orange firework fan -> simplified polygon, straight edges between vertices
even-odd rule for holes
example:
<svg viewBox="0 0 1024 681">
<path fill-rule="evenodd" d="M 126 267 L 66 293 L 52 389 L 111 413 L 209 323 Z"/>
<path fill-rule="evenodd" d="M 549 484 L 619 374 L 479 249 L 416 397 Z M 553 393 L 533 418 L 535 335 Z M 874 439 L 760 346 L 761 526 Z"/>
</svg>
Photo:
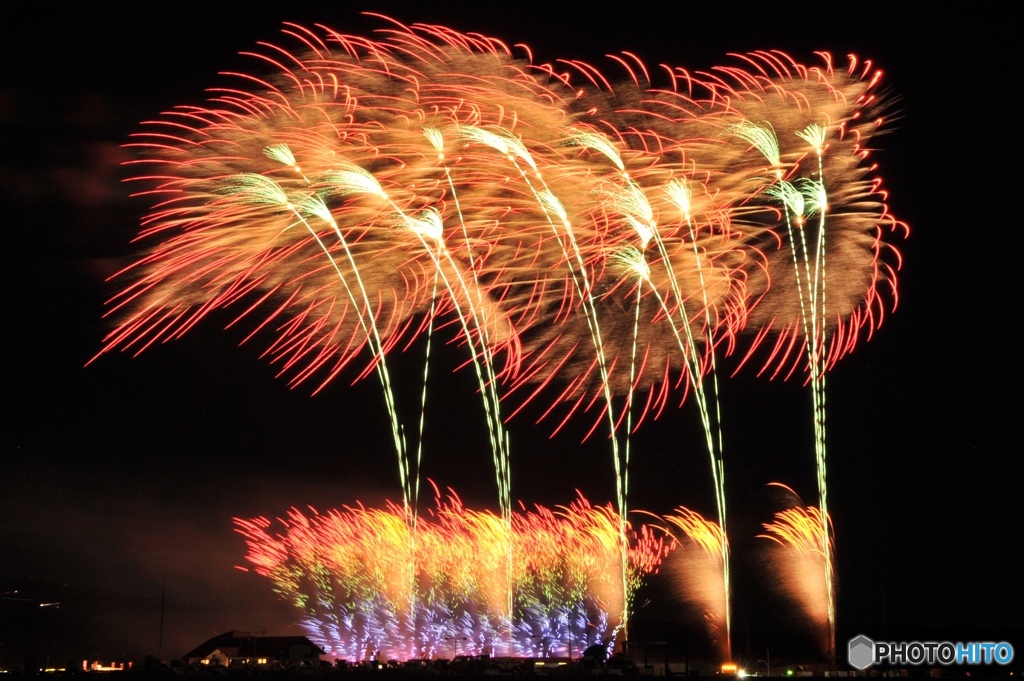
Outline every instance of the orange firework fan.
<svg viewBox="0 0 1024 681">
<path fill-rule="evenodd" d="M 829 333 L 827 364 L 841 357 L 878 324 L 885 308 L 879 284 L 893 289 L 895 258 L 884 226 L 898 224 L 887 214 L 879 181 L 865 158 L 884 103 L 874 93 L 879 73 L 856 62 L 837 72 L 826 55 L 819 66 L 805 66 L 778 52 L 743 55 L 737 64 L 700 73 L 667 68 L 667 87 L 651 86 L 646 68 L 632 57 L 618 59 L 628 78 L 616 85 L 588 64 L 534 65 L 493 38 L 463 35 L 439 26 L 393 26 L 377 40 L 286 24 L 290 47 L 268 46 L 258 55 L 264 75 L 236 74 L 237 85 L 215 89 L 206 105 L 177 107 L 149 124 L 134 140 L 136 180 L 154 203 L 141 238 L 154 245 L 118 279 L 128 282 L 110 305 L 117 322 L 103 349 L 134 351 L 180 336 L 215 309 L 230 308 L 268 343 L 266 355 L 297 383 L 330 381 L 368 348 L 371 365 L 424 330 L 430 314 L 462 322 L 458 337 L 486 362 L 527 401 L 540 397 L 589 408 L 605 384 L 616 395 L 630 387 L 651 388 L 640 415 L 663 409 L 672 387 L 690 385 L 687 375 L 707 371 L 709 347 L 737 348 L 739 332 L 753 333 L 753 347 L 777 332 L 768 364 L 793 367 L 802 323 L 799 291 L 786 284 L 793 268 L 786 220 L 802 233 L 828 215 L 828 261 L 815 264 L 828 300 L 818 324 Z M 641 322 L 633 353 L 634 304 Z"/>
<path fill-rule="evenodd" d="M 679 507 L 672 514 L 659 518 L 668 524 L 659 528 L 664 533 L 671 537 L 678 548 L 666 561 L 665 565 L 672 577 L 675 588 L 682 599 L 694 607 L 701 613 L 711 639 L 719 648 L 724 660 L 731 660 L 731 643 L 729 639 L 730 599 L 728 573 L 724 569 L 727 565 L 728 540 L 720 525 L 685 507 Z"/>
<path fill-rule="evenodd" d="M 773 541 L 770 556 L 771 563 L 777 571 L 779 588 L 797 604 L 811 623 L 822 632 L 823 647 L 830 657 L 834 657 L 834 608 L 831 578 L 833 555 L 831 521 L 817 508 L 802 504 L 776 513 L 773 522 L 763 524 L 765 533 L 757 536 Z M 773 483 L 789 492 L 799 502 L 799 497 L 788 487 Z"/>
</svg>

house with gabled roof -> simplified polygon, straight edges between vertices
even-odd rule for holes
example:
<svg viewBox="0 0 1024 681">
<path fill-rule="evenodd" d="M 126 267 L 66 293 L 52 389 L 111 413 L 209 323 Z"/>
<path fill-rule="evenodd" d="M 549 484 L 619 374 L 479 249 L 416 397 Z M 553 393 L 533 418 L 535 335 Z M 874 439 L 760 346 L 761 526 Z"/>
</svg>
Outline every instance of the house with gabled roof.
<svg viewBox="0 0 1024 681">
<path fill-rule="evenodd" d="M 258 636 L 247 632 L 235 630 L 218 635 L 206 641 L 184 655 L 183 660 L 186 665 L 265 668 L 276 667 L 319 666 L 320 656 L 327 654 L 324 650 L 304 636 Z"/>
</svg>

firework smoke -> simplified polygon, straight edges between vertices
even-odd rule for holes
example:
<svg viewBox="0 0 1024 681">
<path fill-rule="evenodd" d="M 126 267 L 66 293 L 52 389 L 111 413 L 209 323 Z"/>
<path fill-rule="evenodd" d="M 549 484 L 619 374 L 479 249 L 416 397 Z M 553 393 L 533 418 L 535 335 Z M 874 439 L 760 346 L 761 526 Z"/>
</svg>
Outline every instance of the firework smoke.
<svg viewBox="0 0 1024 681">
<path fill-rule="evenodd" d="M 679 547 L 666 561 L 666 571 L 672 576 L 677 592 L 702 615 L 711 641 L 718 647 L 723 660 L 731 659 L 731 647 L 728 632 L 728 590 L 726 586 L 727 574 L 723 569 L 723 555 L 727 555 L 727 540 L 719 525 L 684 507 L 678 507 L 673 514 L 661 518 L 667 525 L 661 527 Z"/>
<path fill-rule="evenodd" d="M 773 483 L 788 491 L 799 505 L 776 513 L 772 522 L 763 524 L 765 533 L 757 536 L 774 542 L 768 550 L 768 564 L 777 571 L 779 589 L 798 606 L 812 626 L 819 632 L 822 649 L 831 659 L 835 656 L 833 594 L 831 581 L 827 578 L 833 573 L 830 564 L 834 553 L 828 545 L 832 540 L 831 523 L 818 508 L 803 505 L 793 491 L 787 487 Z"/>
</svg>

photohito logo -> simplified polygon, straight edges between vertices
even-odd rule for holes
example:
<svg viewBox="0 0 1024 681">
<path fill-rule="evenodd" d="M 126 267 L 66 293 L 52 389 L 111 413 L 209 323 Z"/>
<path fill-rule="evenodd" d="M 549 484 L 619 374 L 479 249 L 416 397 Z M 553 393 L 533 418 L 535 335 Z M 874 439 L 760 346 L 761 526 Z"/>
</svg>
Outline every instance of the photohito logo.
<svg viewBox="0 0 1024 681">
<path fill-rule="evenodd" d="M 864 635 L 859 635 L 848 642 L 848 663 L 856 669 L 863 670 L 875 664 L 908 665 L 937 664 L 946 666 L 961 664 L 981 665 L 992 664 L 1007 665 L 1013 660 L 1014 652 L 1012 645 L 1006 642 L 920 642 L 916 641 L 904 642 L 876 642 Z"/>
</svg>

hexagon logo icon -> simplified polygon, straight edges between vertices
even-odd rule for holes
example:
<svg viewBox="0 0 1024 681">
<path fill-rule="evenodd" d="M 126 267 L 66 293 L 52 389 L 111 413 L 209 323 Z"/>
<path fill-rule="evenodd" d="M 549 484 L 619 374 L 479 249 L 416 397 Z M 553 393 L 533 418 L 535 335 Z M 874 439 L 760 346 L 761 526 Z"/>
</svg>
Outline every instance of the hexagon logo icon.
<svg viewBox="0 0 1024 681">
<path fill-rule="evenodd" d="M 848 646 L 848 663 L 853 667 L 859 670 L 863 670 L 872 665 L 874 660 L 874 642 L 864 635 L 860 635 L 850 640 Z"/>
</svg>

